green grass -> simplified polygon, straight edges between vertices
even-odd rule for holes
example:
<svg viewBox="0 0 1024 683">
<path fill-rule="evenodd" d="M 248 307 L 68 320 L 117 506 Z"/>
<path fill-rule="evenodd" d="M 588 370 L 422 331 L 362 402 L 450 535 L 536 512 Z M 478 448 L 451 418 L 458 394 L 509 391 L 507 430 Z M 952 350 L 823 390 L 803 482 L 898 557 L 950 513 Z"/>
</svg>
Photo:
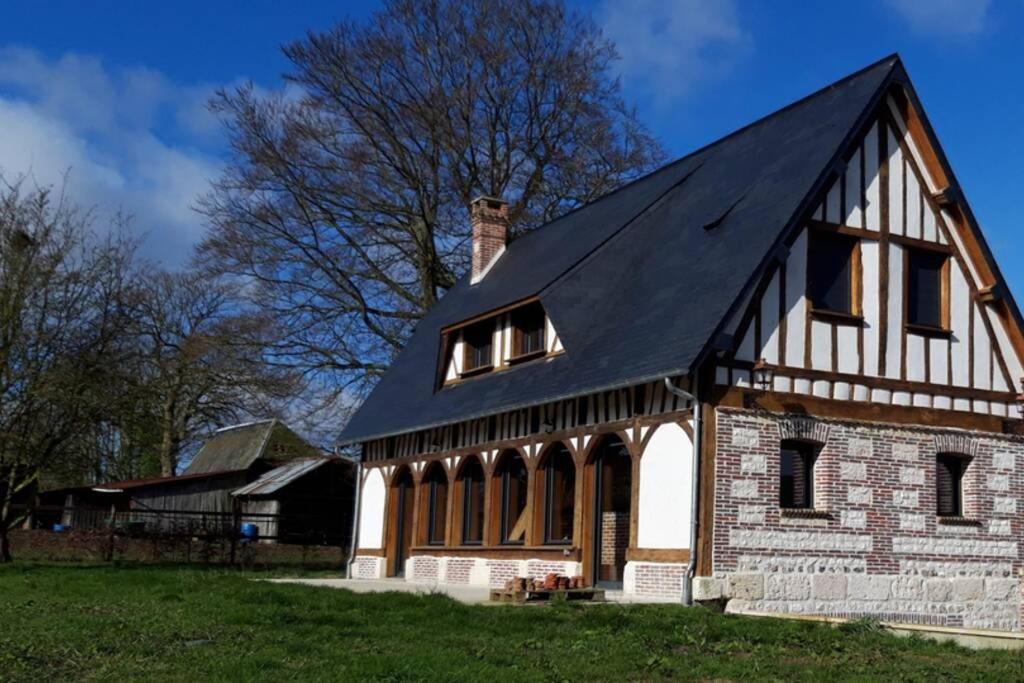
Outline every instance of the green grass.
<svg viewBox="0 0 1024 683">
<path fill-rule="evenodd" d="M 0 568 L 0 681 L 119 680 L 451 680 L 492 682 L 510 680 L 598 680 L 619 681 L 671 679 L 738 680 L 1024 680 L 1024 660 L 1018 652 L 966 650 L 952 645 L 892 636 L 861 622 L 836 629 L 809 623 L 730 616 L 667 605 L 637 606 L 560 604 L 546 607 L 466 606 L 436 595 L 359 595 L 337 590 L 251 581 L 254 575 L 224 570 L 143 566 L 16 565 Z"/>
</svg>

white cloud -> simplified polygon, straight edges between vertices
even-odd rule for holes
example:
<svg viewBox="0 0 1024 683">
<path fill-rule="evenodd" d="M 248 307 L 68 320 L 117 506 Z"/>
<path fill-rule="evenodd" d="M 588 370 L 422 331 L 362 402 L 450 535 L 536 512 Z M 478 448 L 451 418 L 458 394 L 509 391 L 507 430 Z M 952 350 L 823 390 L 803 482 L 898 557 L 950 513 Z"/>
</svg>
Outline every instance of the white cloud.
<svg viewBox="0 0 1024 683">
<path fill-rule="evenodd" d="M 991 1 L 987 0 L 887 0 L 887 4 L 907 21 L 913 29 L 925 33 L 931 33 L 952 36 L 968 36 L 977 34 L 985 30 Z"/>
<path fill-rule="evenodd" d="M 741 28 L 735 0 L 636 0 L 632 2 L 605 0 L 598 14 L 605 35 L 614 41 L 621 56 L 620 70 L 624 86 L 644 90 L 661 103 L 686 94 L 697 84 L 722 77 L 751 48 L 751 37 Z"/>
<path fill-rule="evenodd" d="M 142 253 L 174 266 L 188 259 L 191 246 L 202 236 L 201 218 L 190 208 L 220 170 L 217 147 L 222 141 L 217 123 L 203 108 L 214 87 L 200 84 L 183 86 L 170 82 L 162 73 L 146 68 L 109 68 L 93 57 L 71 54 L 49 61 L 33 50 L 0 47 L 0 170 L 8 179 L 29 173 L 39 185 L 59 185 L 69 172 L 68 194 L 75 200 L 95 210 L 100 218 L 122 211 L 132 216 L 135 229 L 147 235 Z"/>
</svg>

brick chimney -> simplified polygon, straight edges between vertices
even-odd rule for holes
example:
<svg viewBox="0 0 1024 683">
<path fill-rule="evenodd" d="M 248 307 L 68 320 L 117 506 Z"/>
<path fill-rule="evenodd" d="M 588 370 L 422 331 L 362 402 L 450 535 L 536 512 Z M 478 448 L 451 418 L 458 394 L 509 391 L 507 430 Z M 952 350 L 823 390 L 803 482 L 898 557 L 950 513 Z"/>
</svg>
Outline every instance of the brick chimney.
<svg viewBox="0 0 1024 683">
<path fill-rule="evenodd" d="M 508 204 L 503 200 L 485 196 L 481 196 L 472 201 L 470 209 L 472 232 L 472 264 L 471 283 L 475 284 L 481 280 L 494 262 L 503 252 L 507 244 L 508 214 Z"/>
</svg>

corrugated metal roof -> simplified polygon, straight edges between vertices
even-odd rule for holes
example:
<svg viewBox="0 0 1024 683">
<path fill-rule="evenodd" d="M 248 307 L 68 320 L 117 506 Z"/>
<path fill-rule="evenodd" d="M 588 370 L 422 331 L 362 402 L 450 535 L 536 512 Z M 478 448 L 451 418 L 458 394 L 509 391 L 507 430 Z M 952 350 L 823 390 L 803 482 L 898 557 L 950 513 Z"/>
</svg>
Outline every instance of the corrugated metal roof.
<svg viewBox="0 0 1024 683">
<path fill-rule="evenodd" d="M 222 475 L 237 474 L 246 470 L 233 470 L 185 474 L 177 476 L 151 478 L 110 482 L 95 485 L 90 488 L 94 491 L 104 493 L 122 492 L 126 490 L 142 488 L 150 486 L 173 484 L 206 478 L 210 478 Z"/>
<path fill-rule="evenodd" d="M 826 179 L 830 168 L 892 81 L 905 75 L 898 59 L 893 55 L 510 243 L 503 256 L 477 285 L 463 277 L 423 318 L 402 353 L 340 435 L 342 445 L 435 426 L 568 397 L 690 372 L 749 289 L 798 214 Z M 436 391 L 435 382 L 442 328 L 537 293 L 567 352 L 546 362 L 526 365 Z M 714 231 L 703 227 L 720 220 Z"/>
<path fill-rule="evenodd" d="M 314 458 L 305 460 L 294 461 L 267 472 L 253 482 L 232 492 L 232 496 L 260 496 L 273 494 L 282 488 L 329 462 L 330 458 Z"/>
</svg>

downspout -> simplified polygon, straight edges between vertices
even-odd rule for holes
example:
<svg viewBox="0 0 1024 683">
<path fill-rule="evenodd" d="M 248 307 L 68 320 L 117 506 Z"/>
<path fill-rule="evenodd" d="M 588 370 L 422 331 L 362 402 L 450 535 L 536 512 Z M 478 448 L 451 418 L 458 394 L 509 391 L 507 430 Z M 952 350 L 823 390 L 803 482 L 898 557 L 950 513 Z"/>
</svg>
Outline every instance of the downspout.
<svg viewBox="0 0 1024 683">
<path fill-rule="evenodd" d="M 358 538 L 358 531 L 361 509 L 362 469 L 362 460 L 361 458 L 356 461 L 356 481 L 354 501 L 354 510 L 352 526 L 350 550 L 347 563 L 346 574 L 346 579 L 352 579 L 352 569 L 354 562 Z"/>
<path fill-rule="evenodd" d="M 694 377 L 692 387 L 695 393 L 690 393 L 675 386 L 670 377 L 664 377 L 665 388 L 674 395 L 692 402 L 693 406 L 693 446 L 691 498 L 691 516 L 689 554 L 689 559 L 683 582 L 682 600 L 683 604 L 688 605 L 692 604 L 692 582 L 695 571 L 697 550 L 697 538 L 699 525 L 698 518 L 698 503 L 701 445 L 702 426 L 701 407 L 696 395 L 698 391 L 698 379 Z"/>
</svg>

